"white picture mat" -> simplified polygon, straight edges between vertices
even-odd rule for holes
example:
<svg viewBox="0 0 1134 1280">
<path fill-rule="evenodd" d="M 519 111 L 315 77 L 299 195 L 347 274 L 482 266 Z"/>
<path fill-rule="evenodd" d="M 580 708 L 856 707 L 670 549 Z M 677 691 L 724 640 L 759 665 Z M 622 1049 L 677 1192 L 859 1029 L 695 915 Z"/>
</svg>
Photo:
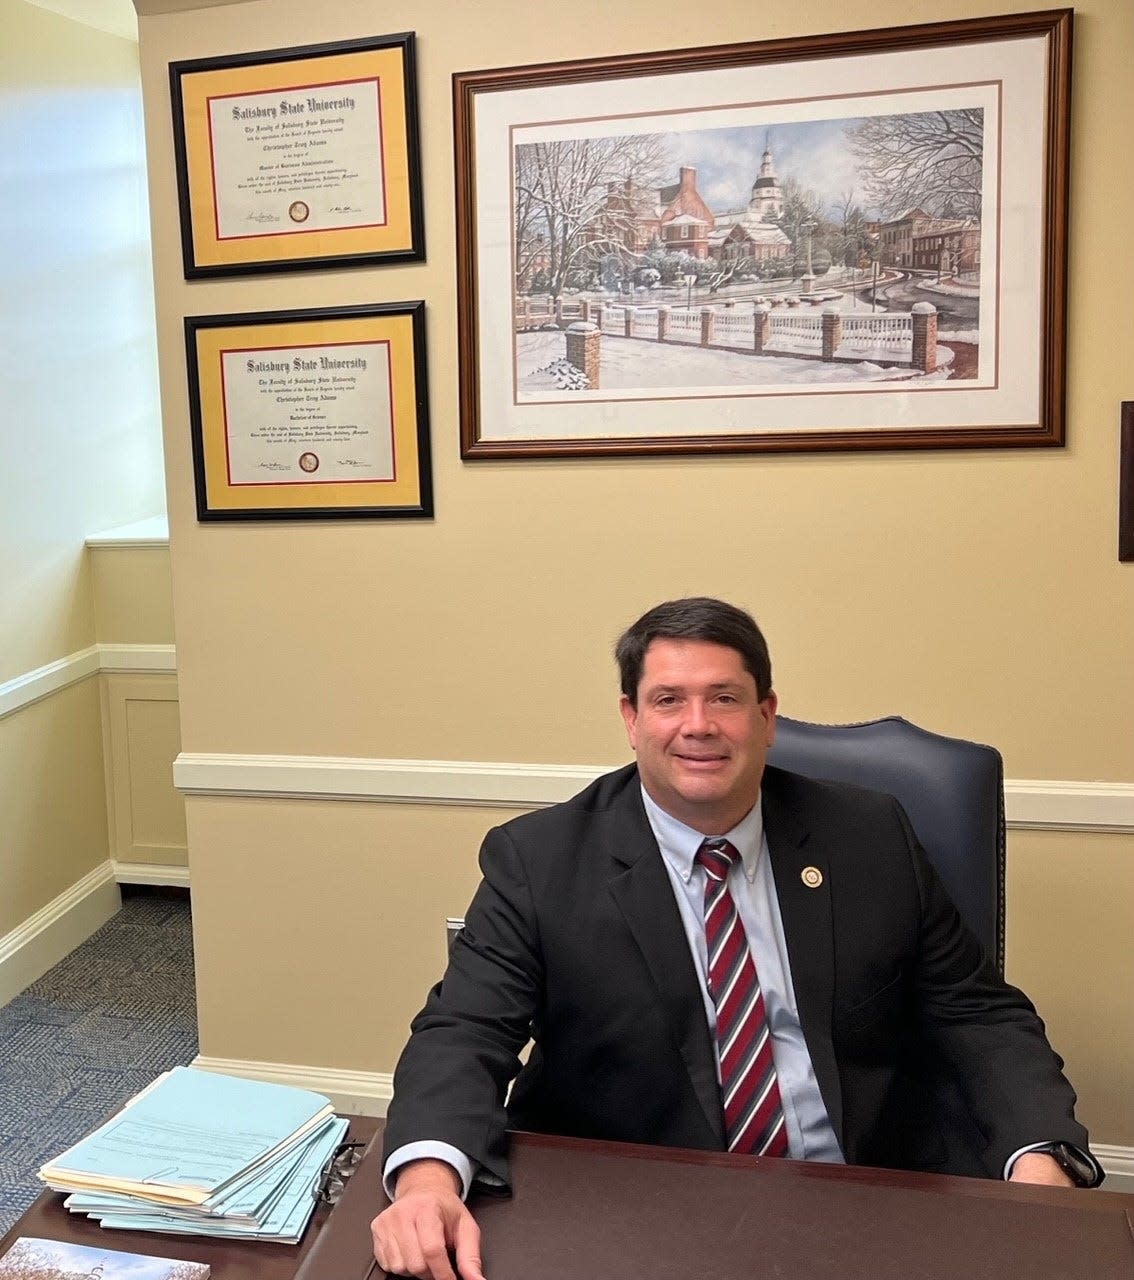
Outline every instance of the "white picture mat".
<svg viewBox="0 0 1134 1280">
<path fill-rule="evenodd" d="M 1039 419 L 1045 168 L 1047 39 L 1032 37 L 814 60 L 478 93 L 473 100 L 478 336 L 479 438 L 483 440 L 628 438 L 673 435 L 902 428 L 922 429 L 1035 425 Z M 733 122 L 742 107 L 746 123 L 768 124 L 863 114 L 863 108 L 901 112 L 916 104 L 952 105 L 961 100 L 984 106 L 996 127 L 986 131 L 984 210 L 995 215 L 994 260 L 983 261 L 981 342 L 997 352 L 991 373 L 982 361 L 980 385 L 939 383 L 922 389 L 906 388 L 735 395 L 735 389 L 691 388 L 684 394 L 610 400 L 602 392 L 569 394 L 563 404 L 517 404 L 513 379 L 511 145 L 543 136 L 580 136 L 603 127 L 615 134 L 676 125 L 675 113 L 689 113 L 690 128 Z"/>
</svg>

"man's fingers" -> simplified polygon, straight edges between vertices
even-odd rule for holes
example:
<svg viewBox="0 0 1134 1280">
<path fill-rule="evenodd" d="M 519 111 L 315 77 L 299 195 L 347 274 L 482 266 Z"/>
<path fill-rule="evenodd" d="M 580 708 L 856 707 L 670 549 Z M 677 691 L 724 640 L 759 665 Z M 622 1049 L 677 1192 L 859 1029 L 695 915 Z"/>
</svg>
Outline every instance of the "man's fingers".
<svg viewBox="0 0 1134 1280">
<path fill-rule="evenodd" d="M 424 1280 L 457 1280 L 449 1258 L 447 1233 L 444 1220 L 434 1207 L 430 1207 L 418 1215 L 416 1223 L 416 1241 L 419 1251 L 418 1258 L 411 1257 L 407 1250 L 406 1263 L 419 1262 L 417 1267 L 411 1266 L 410 1274 L 417 1276 Z"/>
<path fill-rule="evenodd" d="M 415 1214 L 405 1213 L 403 1206 L 394 1206 L 375 1222 L 373 1229 L 375 1257 L 384 1270 L 393 1275 L 415 1277 L 419 1280 L 457 1280 L 449 1260 L 443 1221 L 435 1211 L 420 1210 Z"/>
<path fill-rule="evenodd" d="M 375 1257 L 385 1272 L 392 1274 L 404 1274 L 402 1256 L 401 1252 L 392 1236 L 386 1223 L 379 1219 L 372 1226 Z"/>
<path fill-rule="evenodd" d="M 419 1280 L 459 1280 L 450 1260 L 450 1248 L 456 1250 L 461 1280 L 484 1280 L 479 1255 L 479 1230 L 472 1216 L 456 1194 L 446 1189 L 441 1195 L 433 1191 L 413 1192 L 396 1200 L 372 1222 L 375 1258 L 391 1274 L 412 1276 Z"/>
<path fill-rule="evenodd" d="M 402 1275 L 406 1274 L 405 1268 L 400 1251 L 395 1244 L 391 1244 L 379 1249 L 380 1256 L 379 1260 L 384 1270 L 393 1275 Z"/>
<path fill-rule="evenodd" d="M 484 1280 L 482 1261 L 480 1255 L 480 1229 L 470 1213 L 465 1208 L 456 1225 L 455 1246 L 457 1269 L 463 1280 Z"/>
</svg>

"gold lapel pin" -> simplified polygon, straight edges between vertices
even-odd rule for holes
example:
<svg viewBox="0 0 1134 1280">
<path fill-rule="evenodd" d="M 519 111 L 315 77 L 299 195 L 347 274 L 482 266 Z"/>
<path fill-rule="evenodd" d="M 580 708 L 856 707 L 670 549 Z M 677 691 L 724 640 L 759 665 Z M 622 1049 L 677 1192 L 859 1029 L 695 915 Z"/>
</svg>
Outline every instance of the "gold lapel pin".
<svg viewBox="0 0 1134 1280">
<path fill-rule="evenodd" d="M 811 889 L 815 889 L 821 886 L 823 882 L 823 875 L 819 868 L 812 866 L 806 866 L 801 873 L 801 879 L 804 885 Z"/>
</svg>

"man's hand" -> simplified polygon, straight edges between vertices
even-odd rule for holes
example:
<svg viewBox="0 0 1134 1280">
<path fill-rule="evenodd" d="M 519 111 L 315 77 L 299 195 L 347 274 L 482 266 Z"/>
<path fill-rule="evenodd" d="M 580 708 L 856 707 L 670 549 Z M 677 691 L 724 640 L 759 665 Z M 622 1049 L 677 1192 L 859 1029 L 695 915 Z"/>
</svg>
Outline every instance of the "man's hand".
<svg viewBox="0 0 1134 1280">
<path fill-rule="evenodd" d="M 480 1255 L 480 1231 L 460 1197 L 460 1181 L 454 1169 L 442 1160 L 426 1159 L 408 1163 L 398 1171 L 394 1201 L 371 1224 L 375 1258 L 387 1272 L 416 1277 L 420 1280 L 457 1280 L 449 1258 L 450 1249 L 456 1253 L 456 1273 L 464 1280 L 484 1280 Z"/>
<path fill-rule="evenodd" d="M 1017 1158 L 1010 1173 L 1008 1181 L 1039 1185 L 1074 1187 L 1075 1183 L 1053 1158 L 1044 1152 L 1034 1151 L 1024 1153 Z"/>
</svg>

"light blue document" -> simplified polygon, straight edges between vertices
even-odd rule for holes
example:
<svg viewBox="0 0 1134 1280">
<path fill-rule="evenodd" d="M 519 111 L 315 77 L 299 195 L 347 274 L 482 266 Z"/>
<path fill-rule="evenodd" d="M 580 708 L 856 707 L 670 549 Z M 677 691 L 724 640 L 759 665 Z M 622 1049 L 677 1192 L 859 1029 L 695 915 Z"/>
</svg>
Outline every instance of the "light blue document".
<svg viewBox="0 0 1134 1280">
<path fill-rule="evenodd" d="M 318 1137 L 277 1165 L 275 1185 L 268 1188 L 254 1215 L 210 1216 L 203 1207 L 170 1209 L 154 1205 L 130 1207 L 127 1197 L 107 1197 L 100 1194 L 73 1195 L 67 1198 L 66 1206 L 76 1212 L 85 1212 L 108 1229 L 138 1229 L 172 1233 L 242 1239 L 262 1239 L 293 1244 L 299 1240 L 317 1203 L 314 1192 L 325 1165 L 345 1135 L 349 1124 L 346 1120 L 337 1118 Z"/>
<path fill-rule="evenodd" d="M 251 1178 L 232 1183 L 221 1196 L 209 1199 L 201 1208 L 227 1221 L 247 1216 L 261 1222 L 269 1216 L 282 1196 L 286 1195 L 296 1178 L 310 1180 L 311 1170 L 318 1175 L 347 1130 L 348 1122 L 335 1116 L 315 1137 Z"/>
<path fill-rule="evenodd" d="M 72 1193 L 65 1198 L 65 1206 L 73 1212 L 95 1217 L 103 1213 L 150 1215 L 196 1221 L 218 1220 L 254 1224 L 263 1220 L 295 1176 L 309 1173 L 314 1166 L 319 1173 L 348 1129 L 348 1121 L 332 1116 L 320 1128 L 316 1135 L 250 1175 L 233 1180 L 225 1192 L 199 1205 L 167 1205 L 137 1196 L 99 1190 Z"/>
<path fill-rule="evenodd" d="M 58 1190 L 103 1189 L 176 1204 L 201 1204 L 239 1177 L 268 1167 L 275 1156 L 302 1145 L 305 1137 L 316 1133 L 333 1113 L 327 1098 L 311 1091 L 177 1067 L 129 1103 L 116 1117 L 39 1170 L 41 1179 Z"/>
</svg>

